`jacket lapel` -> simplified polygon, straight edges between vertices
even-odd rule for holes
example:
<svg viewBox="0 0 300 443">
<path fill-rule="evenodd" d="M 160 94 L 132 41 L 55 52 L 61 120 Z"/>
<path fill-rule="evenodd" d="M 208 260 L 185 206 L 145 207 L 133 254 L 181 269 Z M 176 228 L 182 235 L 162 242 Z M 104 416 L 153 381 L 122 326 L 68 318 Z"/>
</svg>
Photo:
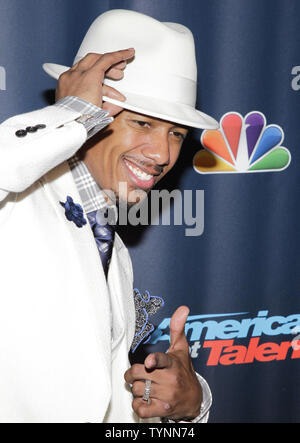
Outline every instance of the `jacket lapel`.
<svg viewBox="0 0 300 443">
<path fill-rule="evenodd" d="M 110 307 L 109 296 L 105 277 L 96 244 L 86 216 L 87 224 L 80 228 L 66 218 L 64 208 L 59 204 L 66 201 L 67 196 L 71 196 L 74 202 L 82 205 L 81 199 L 70 170 L 68 163 L 65 162 L 45 175 L 41 180 L 48 198 L 52 205 L 60 222 L 64 226 L 66 238 L 69 238 L 74 258 L 78 260 L 83 274 L 86 281 L 87 292 L 86 296 L 91 309 L 90 309 L 92 320 L 99 345 L 99 350 L 109 378 L 111 366 L 111 352 Z"/>
<path fill-rule="evenodd" d="M 72 245 L 80 263 L 82 271 L 85 275 L 87 285 L 90 289 L 87 295 L 93 315 L 94 327 L 99 341 L 103 347 L 107 369 L 110 371 L 112 343 L 110 321 L 112 316 L 114 333 L 113 349 L 116 348 L 126 333 L 127 347 L 130 348 L 135 331 L 135 311 L 133 295 L 133 277 L 131 261 L 127 249 L 118 235 L 116 234 L 112 257 L 108 275 L 108 281 L 106 281 L 96 244 L 89 223 L 79 228 L 65 217 L 64 208 L 59 204 L 66 201 L 67 196 L 71 196 L 74 202 L 82 204 L 80 196 L 72 176 L 68 163 L 65 162 L 45 175 L 42 180 L 47 195 L 58 217 L 66 230 L 66 236 L 71 236 Z"/>
<path fill-rule="evenodd" d="M 118 235 L 116 233 L 113 253 L 108 275 L 108 284 L 111 296 L 112 302 L 114 338 L 113 345 L 113 350 L 115 350 L 126 333 L 127 345 L 127 350 L 131 346 L 135 331 L 135 309 L 133 295 L 133 277 L 131 261 L 127 249 Z"/>
</svg>

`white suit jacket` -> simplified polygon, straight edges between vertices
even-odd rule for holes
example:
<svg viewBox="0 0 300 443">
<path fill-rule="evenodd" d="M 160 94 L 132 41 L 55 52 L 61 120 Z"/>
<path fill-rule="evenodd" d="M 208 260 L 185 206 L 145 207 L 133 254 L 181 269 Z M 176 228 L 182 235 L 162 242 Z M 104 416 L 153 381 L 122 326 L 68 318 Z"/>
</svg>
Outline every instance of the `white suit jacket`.
<svg viewBox="0 0 300 443">
<path fill-rule="evenodd" d="M 77 204 L 81 200 L 66 160 L 73 156 L 87 139 L 85 127 L 75 121 L 80 115 L 72 111 L 50 106 L 41 110 L 14 117 L 0 125 L 0 270 L 1 274 L 0 313 L 0 422 L 134 422 L 138 420 L 131 408 L 132 396 L 125 384 L 123 376 L 129 366 L 128 355 L 135 331 L 135 313 L 133 297 L 133 277 L 131 261 L 128 252 L 120 238 L 116 236 L 107 284 L 94 238 L 88 223 L 81 228 L 66 219 L 64 209 L 60 204 L 70 195 Z M 21 138 L 16 137 L 15 131 L 38 124 L 45 124 L 46 128 Z M 113 325 L 111 329 L 111 312 Z"/>
<path fill-rule="evenodd" d="M 76 202 L 81 201 L 66 160 L 72 156 L 86 140 L 86 131 L 84 126 L 74 121 L 80 115 L 71 111 L 48 107 L 42 110 L 14 117 L 0 125 L 0 259 L 1 279 L 0 310 L 0 421 L 5 422 L 70 422 L 135 421 L 131 406 L 131 395 L 126 389 L 123 375 L 128 366 L 128 353 L 135 330 L 135 316 L 132 289 L 133 277 L 129 255 L 120 238 L 116 237 L 107 285 L 92 232 L 88 224 L 81 228 L 66 219 L 63 208 L 59 202 L 65 202 L 68 195 Z M 23 138 L 16 138 L 15 131 L 41 123 L 46 124 L 46 128 Z M 109 319 L 113 309 L 114 332 L 115 336 L 112 349 L 111 324 Z M 118 375 L 114 377 L 114 386 L 110 383 L 116 370 Z"/>
</svg>

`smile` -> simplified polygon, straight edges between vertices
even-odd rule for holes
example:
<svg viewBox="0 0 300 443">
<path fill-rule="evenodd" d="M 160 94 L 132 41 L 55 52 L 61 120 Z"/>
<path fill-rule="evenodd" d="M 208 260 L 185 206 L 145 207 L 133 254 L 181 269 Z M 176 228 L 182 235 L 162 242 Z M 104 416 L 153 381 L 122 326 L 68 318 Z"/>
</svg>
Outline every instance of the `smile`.
<svg viewBox="0 0 300 443">
<path fill-rule="evenodd" d="M 138 167 L 136 165 L 125 159 L 124 158 L 124 162 L 130 173 L 130 176 L 135 179 L 134 180 L 139 187 L 145 188 L 152 187 L 154 183 L 154 177 L 152 174 L 148 174 L 144 171 Z"/>
</svg>

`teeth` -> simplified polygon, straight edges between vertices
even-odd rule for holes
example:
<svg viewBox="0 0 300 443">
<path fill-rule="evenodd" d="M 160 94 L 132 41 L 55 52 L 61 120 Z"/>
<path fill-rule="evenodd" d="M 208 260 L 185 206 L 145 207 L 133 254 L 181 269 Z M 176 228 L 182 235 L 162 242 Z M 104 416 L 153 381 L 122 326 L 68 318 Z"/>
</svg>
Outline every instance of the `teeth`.
<svg viewBox="0 0 300 443">
<path fill-rule="evenodd" d="M 153 175 L 147 174 L 145 172 L 140 169 L 136 167 L 133 167 L 132 164 L 128 163 L 125 159 L 126 164 L 131 171 L 140 179 L 146 181 L 147 181 L 153 178 Z"/>
</svg>

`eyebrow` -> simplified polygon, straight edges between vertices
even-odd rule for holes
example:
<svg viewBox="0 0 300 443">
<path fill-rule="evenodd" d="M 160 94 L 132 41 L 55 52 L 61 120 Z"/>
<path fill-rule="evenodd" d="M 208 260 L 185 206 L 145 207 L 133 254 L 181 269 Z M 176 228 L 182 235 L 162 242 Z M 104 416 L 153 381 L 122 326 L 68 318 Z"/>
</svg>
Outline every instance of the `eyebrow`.
<svg viewBox="0 0 300 443">
<path fill-rule="evenodd" d="M 161 122 L 166 123 L 170 123 L 168 124 L 172 125 L 170 129 L 176 128 L 186 130 L 188 134 L 190 128 L 189 127 L 165 120 L 158 118 L 146 115 L 145 114 L 135 113 L 131 111 L 127 114 L 132 118 L 138 120 L 148 119 L 149 121 L 150 122 L 157 123 Z"/>
</svg>

